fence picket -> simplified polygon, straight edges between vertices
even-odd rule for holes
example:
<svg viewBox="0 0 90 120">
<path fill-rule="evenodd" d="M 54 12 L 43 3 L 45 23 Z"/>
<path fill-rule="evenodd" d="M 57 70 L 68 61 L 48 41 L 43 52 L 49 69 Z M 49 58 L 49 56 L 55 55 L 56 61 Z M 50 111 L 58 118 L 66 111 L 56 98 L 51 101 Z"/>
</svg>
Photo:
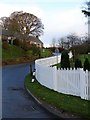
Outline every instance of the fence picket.
<svg viewBox="0 0 90 120">
<path fill-rule="evenodd" d="M 70 71 L 69 69 L 65 70 L 67 69 L 59 69 L 57 70 L 56 66 L 52 67 L 48 67 L 50 66 L 57 63 L 57 58 L 55 57 L 50 57 L 48 58 L 40 59 L 35 61 L 36 74 L 34 75 L 36 75 L 36 79 L 43 85 L 49 88 L 59 92 L 61 93 L 68 94 L 76 96 L 80 96 L 81 98 L 86 100 L 90 100 L 90 72 L 86 71 L 86 72 L 81 69 L 77 69 L 77 71 L 75 68 L 73 69 L 70 68 Z M 61 56 L 58 56 L 58 60 L 60 63 L 61 57 Z"/>
</svg>

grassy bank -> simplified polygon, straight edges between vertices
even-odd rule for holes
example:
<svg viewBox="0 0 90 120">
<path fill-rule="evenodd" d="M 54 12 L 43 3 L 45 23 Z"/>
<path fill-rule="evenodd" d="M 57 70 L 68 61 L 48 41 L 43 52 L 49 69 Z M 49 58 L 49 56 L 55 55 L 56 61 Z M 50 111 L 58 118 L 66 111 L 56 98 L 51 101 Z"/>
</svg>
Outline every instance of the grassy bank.
<svg viewBox="0 0 90 120">
<path fill-rule="evenodd" d="M 31 79 L 33 78 L 29 75 L 27 75 L 25 79 L 25 84 L 26 88 L 28 88 L 32 93 L 33 94 L 39 99 L 44 101 L 49 104 L 56 107 L 58 109 L 62 109 L 71 113 L 73 113 L 80 116 L 85 117 L 90 117 L 90 112 L 88 111 L 90 111 L 89 107 L 90 105 L 90 101 L 88 101 L 80 99 L 80 97 L 76 97 L 72 96 L 59 93 L 49 89 L 41 85 L 36 81 L 35 80 L 32 84 Z"/>
<path fill-rule="evenodd" d="M 46 49 L 43 48 L 41 51 L 41 57 L 43 58 L 47 57 L 52 56 L 52 52 L 50 50 Z"/>
<path fill-rule="evenodd" d="M 14 45 L 10 45 L 10 43 L 7 49 L 2 49 L 0 46 L 0 50 L 2 50 L 0 54 L 0 59 L 2 59 L 2 65 L 6 65 L 17 64 L 31 62 L 39 58 L 39 56 L 37 53 L 36 55 L 34 54 L 33 56 L 32 51 L 33 50 L 28 50 L 26 51 L 23 49 Z M 52 55 L 51 51 L 48 50 L 44 48 L 40 50 L 41 53 L 40 54 L 41 59 L 43 57 L 47 57 Z"/>
<path fill-rule="evenodd" d="M 2 58 L 3 60 L 15 58 L 21 57 L 25 55 L 25 51 L 23 49 L 13 45 L 9 45 L 8 49 L 2 49 Z"/>
<path fill-rule="evenodd" d="M 8 49 L 2 49 L 2 56 L 0 56 L 1 59 L 2 57 L 2 64 L 3 66 L 6 65 L 18 64 L 22 63 L 26 63 L 31 62 L 38 58 L 38 56 L 34 56 L 29 54 L 24 50 L 21 48 L 14 45 L 9 45 Z"/>
</svg>

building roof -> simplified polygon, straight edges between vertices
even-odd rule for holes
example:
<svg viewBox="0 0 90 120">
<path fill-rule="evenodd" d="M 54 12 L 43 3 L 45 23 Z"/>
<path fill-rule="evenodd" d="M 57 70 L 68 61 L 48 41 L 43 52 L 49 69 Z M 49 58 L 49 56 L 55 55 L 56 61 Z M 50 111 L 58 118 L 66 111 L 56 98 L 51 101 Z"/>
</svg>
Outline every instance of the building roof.
<svg viewBox="0 0 90 120">
<path fill-rule="evenodd" d="M 8 36 L 12 36 L 11 32 L 9 32 L 9 31 L 2 28 L 1 33 L 0 31 L 0 35 Z"/>
<path fill-rule="evenodd" d="M 34 42 L 43 44 L 43 43 L 39 38 L 34 36 L 28 36 L 30 37 L 25 36 L 29 39 L 27 40 L 32 41 Z M 2 28 L 1 33 L 0 31 L 0 35 L 7 36 L 7 37 L 12 36 L 12 33 L 9 31 Z M 19 38 L 21 38 L 21 35 L 19 34 L 14 34 L 14 37 Z"/>
<path fill-rule="evenodd" d="M 38 37 L 30 36 L 29 35 L 29 40 L 35 42 L 43 44 L 43 43 Z"/>
</svg>

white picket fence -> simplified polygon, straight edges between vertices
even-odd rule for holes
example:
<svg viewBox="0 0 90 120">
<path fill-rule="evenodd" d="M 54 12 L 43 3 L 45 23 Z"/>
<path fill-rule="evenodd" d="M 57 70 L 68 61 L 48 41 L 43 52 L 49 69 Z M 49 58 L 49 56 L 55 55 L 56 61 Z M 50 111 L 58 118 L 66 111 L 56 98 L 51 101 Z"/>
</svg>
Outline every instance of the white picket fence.
<svg viewBox="0 0 90 120">
<path fill-rule="evenodd" d="M 36 75 L 36 79 L 37 79 L 39 83 L 49 88 L 61 93 L 77 96 L 79 96 L 83 99 L 88 100 L 90 100 L 90 72 L 86 71 L 86 72 L 81 69 L 75 70 L 76 69 L 72 70 L 73 69 L 67 70 L 62 70 L 58 69 L 58 71 L 55 65 L 55 67 L 50 67 L 50 66 L 55 64 L 61 60 L 61 56 L 58 56 L 58 59 L 57 56 L 53 57 L 52 57 L 36 60 L 35 63 Z"/>
</svg>

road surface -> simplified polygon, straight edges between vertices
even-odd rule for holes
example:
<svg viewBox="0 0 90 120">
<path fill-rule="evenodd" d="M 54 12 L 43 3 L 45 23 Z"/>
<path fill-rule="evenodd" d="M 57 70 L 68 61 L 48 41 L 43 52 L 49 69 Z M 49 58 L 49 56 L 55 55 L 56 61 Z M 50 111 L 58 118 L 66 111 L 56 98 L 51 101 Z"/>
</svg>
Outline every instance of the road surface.
<svg viewBox="0 0 90 120">
<path fill-rule="evenodd" d="M 24 80 L 25 76 L 29 73 L 29 64 L 22 64 L 20 65 L 14 65 L 3 67 L 2 72 L 2 117 L 5 118 L 54 118 L 55 116 L 46 111 L 34 101 L 32 97 L 27 94 L 24 88 Z M 34 69 L 34 64 L 33 67 Z"/>
</svg>

